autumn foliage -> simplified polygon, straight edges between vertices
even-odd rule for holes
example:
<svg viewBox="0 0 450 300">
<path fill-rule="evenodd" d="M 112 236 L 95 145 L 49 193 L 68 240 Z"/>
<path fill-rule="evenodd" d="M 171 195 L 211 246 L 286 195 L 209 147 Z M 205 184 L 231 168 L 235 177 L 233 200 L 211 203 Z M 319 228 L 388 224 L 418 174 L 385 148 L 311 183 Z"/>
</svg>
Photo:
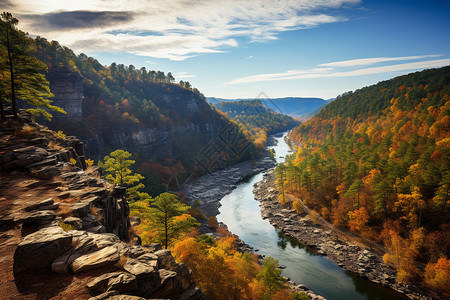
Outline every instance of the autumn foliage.
<svg viewBox="0 0 450 300">
<path fill-rule="evenodd" d="M 450 220 L 450 66 L 439 69 L 427 70 L 396 78 L 341 95 L 313 118 L 292 131 L 290 138 L 297 146 L 296 151 L 278 171 L 280 194 L 289 193 L 294 195 L 335 225 L 385 244 L 388 250 L 384 260 L 396 268 L 400 281 L 421 280 L 421 272 L 413 262 L 429 263 L 429 273 L 438 260 L 450 256 L 449 232 Z M 429 284 L 429 286 L 437 289 L 437 285 Z"/>
</svg>

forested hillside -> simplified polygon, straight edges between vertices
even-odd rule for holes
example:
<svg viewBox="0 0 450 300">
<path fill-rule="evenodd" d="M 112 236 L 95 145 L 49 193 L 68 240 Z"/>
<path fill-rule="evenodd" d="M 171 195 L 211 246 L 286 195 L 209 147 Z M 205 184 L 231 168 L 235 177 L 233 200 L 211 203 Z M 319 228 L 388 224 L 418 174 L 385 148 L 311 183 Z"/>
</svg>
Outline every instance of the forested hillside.
<svg viewBox="0 0 450 300">
<path fill-rule="evenodd" d="M 210 107 L 201 93 L 188 82 L 181 81 L 177 84 L 171 73 L 136 68 L 132 65 L 126 66 L 114 63 L 109 66 L 103 66 L 95 59 L 82 54 L 77 55 L 71 50 L 54 41 L 50 42 L 43 38 L 37 37 L 35 45 L 37 58 L 45 63 L 49 70 L 47 75 L 51 87 L 71 83 L 72 77 L 81 75 L 82 108 L 73 108 L 73 114 L 80 112 L 80 119 L 56 115 L 50 127 L 81 138 L 85 144 L 87 155 L 96 160 L 117 149 L 125 149 L 136 154 L 140 171 L 154 182 L 159 182 L 158 176 L 163 181 L 175 182 L 174 176 L 181 180 L 193 173 L 202 173 L 226 166 L 242 160 L 258 157 L 255 146 L 249 142 L 236 125 Z M 216 153 L 202 154 L 208 147 L 221 150 Z M 72 106 L 65 108 L 71 115 Z M 70 79 L 59 83 L 64 76 Z M 211 160 L 208 155 L 221 158 Z M 63 89 L 61 94 L 71 94 Z M 224 136 L 233 136 L 227 140 Z M 55 105 L 59 104 L 55 98 Z M 162 187 L 157 190 L 163 191 Z"/>
<path fill-rule="evenodd" d="M 237 122 L 243 133 L 251 139 L 260 150 L 265 147 L 267 139 L 267 135 L 278 133 L 290 129 L 299 124 L 300 123 L 291 117 L 280 113 L 275 112 L 264 105 L 261 100 L 242 100 L 244 101 L 230 102 L 221 102 L 213 106 L 217 109 L 224 113 L 229 118 Z"/>
<path fill-rule="evenodd" d="M 287 164 L 278 166 L 279 183 L 282 190 L 296 195 L 308 205 L 334 224 L 364 236 L 384 243 L 388 250 L 384 259 L 398 270 L 398 278 L 404 281 L 420 279 L 424 271 L 425 283 L 437 291 L 446 290 L 442 285 L 449 268 L 450 247 L 450 66 L 410 74 L 385 81 L 340 96 L 308 122 L 299 126 L 291 133 L 290 138 L 300 146 Z M 414 259 L 428 264 L 425 270 L 413 263 Z"/>
</svg>

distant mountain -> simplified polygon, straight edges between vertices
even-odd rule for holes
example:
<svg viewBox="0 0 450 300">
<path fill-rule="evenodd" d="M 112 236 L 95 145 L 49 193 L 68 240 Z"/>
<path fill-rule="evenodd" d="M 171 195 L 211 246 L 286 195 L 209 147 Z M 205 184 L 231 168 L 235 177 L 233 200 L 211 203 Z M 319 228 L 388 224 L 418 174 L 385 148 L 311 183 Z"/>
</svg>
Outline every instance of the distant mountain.
<svg viewBox="0 0 450 300">
<path fill-rule="evenodd" d="M 291 129 L 300 124 L 300 122 L 287 115 L 276 112 L 264 105 L 261 100 L 241 100 L 243 101 L 221 102 L 214 105 L 215 108 L 223 113 L 229 118 L 237 123 L 244 134 L 255 144 L 258 149 L 264 149 L 267 141 L 267 135 L 278 133 Z"/>
<path fill-rule="evenodd" d="M 315 110 L 320 106 L 328 104 L 330 102 L 320 98 L 311 98 L 293 97 L 279 98 L 257 99 L 229 99 L 210 97 L 205 98 L 209 103 L 214 105 L 223 102 L 235 102 L 244 100 L 248 101 L 252 101 L 259 100 L 266 106 L 276 112 L 288 115 L 295 118 L 298 118 L 305 114 L 309 113 Z"/>
</svg>

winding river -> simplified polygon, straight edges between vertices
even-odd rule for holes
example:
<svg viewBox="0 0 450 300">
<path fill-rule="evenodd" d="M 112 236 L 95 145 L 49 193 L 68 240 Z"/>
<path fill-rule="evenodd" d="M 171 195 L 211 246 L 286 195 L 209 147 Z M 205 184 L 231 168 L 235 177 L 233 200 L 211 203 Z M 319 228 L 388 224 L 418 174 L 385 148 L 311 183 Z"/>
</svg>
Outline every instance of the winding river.
<svg viewBox="0 0 450 300">
<path fill-rule="evenodd" d="M 360 299 L 380 300 L 389 299 L 408 299 L 390 289 L 383 287 L 344 271 L 334 263 L 325 257 L 316 254 L 306 247 L 276 230 L 268 221 L 261 218 L 259 204 L 253 197 L 253 184 L 262 180 L 262 172 L 251 178 L 248 182 L 244 182 L 238 185 L 236 189 L 221 200 L 220 213 L 217 217 L 218 221 L 225 223 L 231 232 L 238 235 L 246 243 L 259 250 L 261 254 L 278 259 L 280 264 L 288 267 L 281 273 L 295 282 L 304 284 L 316 293 L 325 297 L 330 300 L 339 299 L 347 300 Z M 284 140 L 284 136 L 276 138 L 278 144 L 271 148 L 275 149 L 278 163 L 283 162 L 290 149 Z"/>
</svg>

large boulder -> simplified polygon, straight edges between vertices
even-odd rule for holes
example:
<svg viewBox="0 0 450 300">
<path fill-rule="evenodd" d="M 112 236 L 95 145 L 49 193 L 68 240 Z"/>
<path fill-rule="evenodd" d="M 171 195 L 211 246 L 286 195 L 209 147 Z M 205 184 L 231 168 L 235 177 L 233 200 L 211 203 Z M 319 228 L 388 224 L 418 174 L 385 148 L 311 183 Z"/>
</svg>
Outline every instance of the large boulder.
<svg viewBox="0 0 450 300">
<path fill-rule="evenodd" d="M 119 252 L 117 246 L 110 246 L 97 251 L 93 252 L 79 257 L 74 260 L 71 267 L 74 273 L 80 273 L 89 270 L 106 266 L 115 264 L 119 259 Z"/>
<path fill-rule="evenodd" d="M 103 293 L 107 291 L 114 290 L 118 291 L 121 293 L 135 291 L 138 287 L 136 278 L 134 275 L 124 272 L 115 272 L 111 273 L 103 274 L 87 284 L 87 286 L 91 294 L 95 294 L 94 295 Z"/>
<path fill-rule="evenodd" d="M 50 227 L 48 228 L 44 228 L 36 232 L 25 237 L 23 241 L 17 246 L 14 256 L 14 272 L 17 273 L 29 269 L 49 267 L 54 259 L 55 259 L 70 249 L 72 244 L 72 236 L 59 227 Z"/>
<path fill-rule="evenodd" d="M 138 280 L 138 281 L 142 281 L 146 279 L 149 279 L 153 277 L 156 271 L 155 270 L 155 266 L 148 263 L 142 262 L 136 259 L 130 258 L 126 261 L 126 262 L 123 267 L 123 269 L 132 274 L 135 275 Z"/>
<path fill-rule="evenodd" d="M 159 268 L 161 268 L 169 270 L 175 270 L 177 267 L 177 263 L 176 263 L 174 258 L 172 255 L 170 250 L 161 250 L 154 253 L 158 258 L 158 262 Z"/>
<path fill-rule="evenodd" d="M 111 246 L 115 245 L 120 248 L 121 244 L 119 239 L 115 235 L 109 234 L 95 234 L 89 233 L 85 231 L 70 231 L 69 234 L 73 235 L 72 249 L 54 260 L 51 266 L 53 271 L 57 273 L 66 273 L 70 271 L 70 267 L 75 260 L 86 254 Z"/>
<path fill-rule="evenodd" d="M 27 166 L 41 161 L 50 154 L 44 149 L 39 147 L 33 146 L 29 146 L 27 147 L 13 150 L 11 154 L 7 155 L 8 161 L 4 166 L 5 169 L 23 168 Z"/>
</svg>

